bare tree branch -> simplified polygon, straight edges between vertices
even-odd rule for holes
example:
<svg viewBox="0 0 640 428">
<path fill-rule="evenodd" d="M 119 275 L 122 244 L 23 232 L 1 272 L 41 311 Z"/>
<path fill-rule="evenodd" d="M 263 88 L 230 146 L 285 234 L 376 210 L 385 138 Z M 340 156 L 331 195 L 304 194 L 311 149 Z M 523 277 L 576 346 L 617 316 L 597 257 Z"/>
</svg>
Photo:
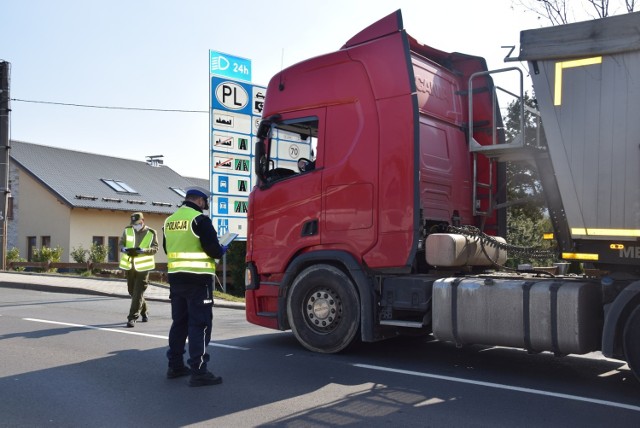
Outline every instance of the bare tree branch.
<svg viewBox="0 0 640 428">
<path fill-rule="evenodd" d="M 634 11 L 635 7 L 635 0 L 625 0 L 625 4 L 627 12 L 630 13 Z"/>
<path fill-rule="evenodd" d="M 611 0 L 512 0 L 512 7 L 519 7 L 534 13 L 540 18 L 546 19 L 553 25 L 560 25 L 575 21 L 575 16 L 576 9 L 573 8 L 582 6 L 582 11 L 578 10 L 577 16 L 589 16 L 595 19 L 607 17 L 611 15 L 611 13 L 616 14 L 624 7 L 627 13 L 633 12 L 636 8 L 637 0 L 616 0 L 612 3 Z"/>
<path fill-rule="evenodd" d="M 609 0 L 587 0 L 588 3 L 591 4 L 596 11 L 598 19 L 599 18 L 603 18 L 609 16 Z"/>
<path fill-rule="evenodd" d="M 566 12 L 566 0 L 513 0 L 512 4 L 519 6 L 534 13 L 540 17 L 548 20 L 553 25 L 559 25 L 568 23 Z"/>
<path fill-rule="evenodd" d="M 566 0 L 537 0 L 544 5 L 546 9 L 550 16 L 554 17 L 556 24 L 564 24 L 568 23 L 567 16 L 567 9 Z"/>
</svg>

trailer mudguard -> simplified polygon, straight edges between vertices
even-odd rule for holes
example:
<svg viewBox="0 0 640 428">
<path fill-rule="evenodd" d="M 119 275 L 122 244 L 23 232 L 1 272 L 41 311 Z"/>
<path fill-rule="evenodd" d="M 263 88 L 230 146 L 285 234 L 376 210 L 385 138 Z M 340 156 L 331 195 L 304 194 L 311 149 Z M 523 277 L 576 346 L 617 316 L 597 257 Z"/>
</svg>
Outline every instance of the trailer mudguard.
<svg viewBox="0 0 640 428">
<path fill-rule="evenodd" d="M 298 274 L 305 268 L 312 264 L 322 263 L 337 264 L 344 268 L 353 281 L 360 298 L 361 326 L 361 339 L 365 342 L 370 342 L 374 340 L 374 324 L 376 307 L 374 289 L 370 278 L 362 267 L 352 255 L 347 252 L 338 250 L 321 250 L 302 254 L 294 259 L 288 266 L 281 282 L 278 295 L 278 325 L 280 330 L 285 330 L 290 328 L 287 317 L 287 300 L 288 290 Z"/>
</svg>

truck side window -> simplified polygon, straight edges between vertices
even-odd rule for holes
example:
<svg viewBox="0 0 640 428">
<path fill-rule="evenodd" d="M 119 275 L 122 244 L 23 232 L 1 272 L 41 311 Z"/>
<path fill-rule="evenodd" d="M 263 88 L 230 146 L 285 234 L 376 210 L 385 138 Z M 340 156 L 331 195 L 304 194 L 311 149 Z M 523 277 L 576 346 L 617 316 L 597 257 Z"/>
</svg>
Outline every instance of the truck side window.
<svg viewBox="0 0 640 428">
<path fill-rule="evenodd" d="M 269 168 L 265 175 L 265 181 L 269 183 L 303 173 L 311 172 L 315 169 L 318 129 L 318 117 L 307 118 L 303 118 L 272 123 L 270 132 L 268 162 Z"/>
</svg>

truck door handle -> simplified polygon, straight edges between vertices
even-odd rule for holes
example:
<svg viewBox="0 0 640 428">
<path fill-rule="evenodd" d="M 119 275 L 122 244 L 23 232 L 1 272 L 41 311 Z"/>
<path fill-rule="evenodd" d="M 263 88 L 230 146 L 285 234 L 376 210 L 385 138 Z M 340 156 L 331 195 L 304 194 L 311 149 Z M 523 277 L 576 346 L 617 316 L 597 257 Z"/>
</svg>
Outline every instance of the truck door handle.
<svg viewBox="0 0 640 428">
<path fill-rule="evenodd" d="M 318 234 L 318 221 L 319 220 L 315 219 L 306 222 L 303 224 L 301 232 L 301 237 L 309 236 L 313 236 Z"/>
</svg>

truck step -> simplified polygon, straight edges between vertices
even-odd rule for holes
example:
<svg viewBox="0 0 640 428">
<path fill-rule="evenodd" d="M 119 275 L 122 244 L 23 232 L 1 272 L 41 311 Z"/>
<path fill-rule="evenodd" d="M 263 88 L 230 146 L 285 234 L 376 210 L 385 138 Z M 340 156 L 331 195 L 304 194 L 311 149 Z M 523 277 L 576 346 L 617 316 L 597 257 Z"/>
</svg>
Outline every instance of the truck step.
<svg viewBox="0 0 640 428">
<path fill-rule="evenodd" d="M 406 321 L 398 320 L 381 320 L 379 325 L 385 325 L 402 327 L 417 328 L 421 328 L 424 326 L 423 323 L 419 322 Z"/>
</svg>

